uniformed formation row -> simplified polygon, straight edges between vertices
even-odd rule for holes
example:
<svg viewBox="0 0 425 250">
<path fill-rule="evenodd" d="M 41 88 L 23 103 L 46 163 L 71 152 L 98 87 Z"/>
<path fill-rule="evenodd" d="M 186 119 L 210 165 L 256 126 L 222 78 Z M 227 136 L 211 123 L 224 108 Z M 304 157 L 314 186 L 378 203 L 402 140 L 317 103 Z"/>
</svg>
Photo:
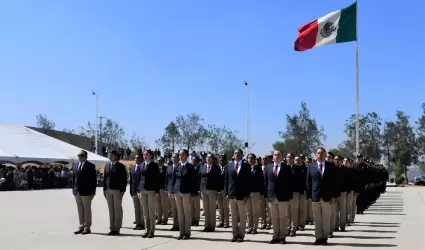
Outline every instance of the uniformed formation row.
<svg viewBox="0 0 425 250">
<path fill-rule="evenodd" d="M 342 231 L 354 221 L 355 213 L 361 213 L 377 199 L 384 190 L 388 176 L 384 168 L 378 167 L 369 162 L 364 162 L 359 154 L 355 163 L 349 159 L 327 153 L 323 148 L 319 148 L 316 153 L 317 161 L 288 153 L 285 158 L 280 151 L 274 151 L 273 155 L 257 159 L 254 154 L 249 154 L 244 161 L 242 150 L 235 150 L 232 161 L 228 162 L 224 154 L 216 158 L 211 153 L 202 158 L 194 157 L 189 164 L 187 150 L 181 150 L 172 156 L 172 164 L 165 166 L 162 157 L 153 162 L 153 153 L 148 150 L 135 157 L 135 165 L 130 168 L 130 194 L 134 202 L 136 230 L 145 230 L 141 237 L 150 238 L 154 237 L 156 224 L 167 224 L 169 216 L 173 218 L 173 224 L 170 230 L 180 232 L 176 239 L 189 239 L 191 235 L 191 226 L 199 226 L 202 202 L 205 219 L 203 232 L 214 232 L 216 227 L 233 228 L 231 242 L 243 242 L 246 234 L 257 234 L 259 229 L 274 229 L 270 244 L 285 244 L 287 236 L 295 237 L 298 230 L 302 231 L 307 224 L 315 225 L 315 245 L 326 245 L 329 237 L 333 237 L 333 231 Z M 121 201 L 127 186 L 127 173 L 124 165 L 118 162 L 116 152 L 112 151 L 109 155 L 111 162 L 104 167 L 104 194 L 108 204 L 110 220 L 110 235 L 118 235 L 122 224 L 122 210 Z M 75 233 L 90 234 L 91 216 L 85 216 L 79 209 L 80 219 L 80 229 Z M 75 180 L 74 191 L 78 206 L 84 207 L 84 196 L 78 188 L 79 180 Z M 78 165 L 74 171 L 82 171 Z M 217 207 L 219 219 L 216 225 Z M 230 226 L 230 214 L 233 220 Z M 83 202 L 77 201 L 80 196 Z M 84 156 L 80 161 L 85 161 Z"/>
</svg>

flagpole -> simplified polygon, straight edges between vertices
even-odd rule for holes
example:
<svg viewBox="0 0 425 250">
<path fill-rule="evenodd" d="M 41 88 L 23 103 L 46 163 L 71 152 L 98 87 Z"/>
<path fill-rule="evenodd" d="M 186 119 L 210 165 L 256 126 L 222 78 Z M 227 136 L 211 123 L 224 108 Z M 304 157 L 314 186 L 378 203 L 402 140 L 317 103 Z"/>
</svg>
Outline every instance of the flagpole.
<svg viewBox="0 0 425 250">
<path fill-rule="evenodd" d="M 358 43 L 358 0 L 356 0 L 356 154 L 359 154 L 359 144 L 360 140 L 359 135 L 359 62 Z"/>
<path fill-rule="evenodd" d="M 244 85 L 246 86 L 246 137 L 245 148 L 246 152 L 245 153 L 247 157 L 249 153 L 249 137 L 248 139 L 249 133 L 249 93 L 248 82 L 246 81 L 244 81 Z"/>
</svg>

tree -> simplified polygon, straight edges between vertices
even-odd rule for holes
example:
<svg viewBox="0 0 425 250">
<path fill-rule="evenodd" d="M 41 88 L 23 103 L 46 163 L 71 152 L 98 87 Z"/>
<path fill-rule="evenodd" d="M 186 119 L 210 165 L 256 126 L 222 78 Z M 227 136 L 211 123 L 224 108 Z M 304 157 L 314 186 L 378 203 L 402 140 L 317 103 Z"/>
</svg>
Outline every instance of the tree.
<svg viewBox="0 0 425 250">
<path fill-rule="evenodd" d="M 322 145 L 324 140 L 326 140 L 326 136 L 323 127 L 318 126 L 315 119 L 311 118 L 309 111 L 305 102 L 301 102 L 301 109 L 298 114 L 291 116 L 287 114 L 286 117 L 287 123 L 286 127 L 286 131 L 283 132 L 279 131 L 279 135 L 283 141 L 277 142 L 273 145 L 275 149 L 281 149 L 284 154 L 291 152 L 296 154 L 300 154 L 311 155 L 318 147 Z"/>
<path fill-rule="evenodd" d="M 207 133 L 207 131 L 202 123 L 204 120 L 200 115 L 195 113 L 191 113 L 185 117 L 180 115 L 176 119 L 176 125 L 179 131 L 180 136 L 177 143 L 182 146 L 186 147 L 187 150 L 194 149 L 200 147 L 204 144 Z"/>
<path fill-rule="evenodd" d="M 353 158 L 353 153 L 351 152 L 354 152 L 346 149 L 347 148 L 341 147 L 337 147 L 339 148 L 335 148 L 328 151 L 334 153 L 334 155 L 338 155 L 344 158 Z"/>
<path fill-rule="evenodd" d="M 156 144 L 163 149 L 164 152 L 171 153 L 175 152 L 176 146 L 180 139 L 180 132 L 175 122 L 170 122 L 165 129 L 165 133 L 163 134 L 161 138 L 156 140 Z"/>
<path fill-rule="evenodd" d="M 211 123 L 206 131 L 206 137 L 205 144 L 207 151 L 211 152 L 215 154 L 225 154 L 229 156 L 232 155 L 234 150 L 243 147 L 244 143 L 242 139 L 237 136 L 237 133 L 226 127 L 218 127 Z"/>
<path fill-rule="evenodd" d="M 128 145 L 125 139 L 125 133 L 123 127 L 116 122 L 111 119 L 107 119 L 104 126 L 99 125 L 98 135 L 98 139 L 101 145 L 104 145 L 110 148 L 115 148 Z M 96 126 L 89 122 L 88 121 L 86 127 L 80 127 L 80 135 L 89 138 L 91 138 L 94 142 L 96 133 Z"/>
<path fill-rule="evenodd" d="M 418 153 L 421 157 L 421 162 L 420 166 L 423 172 L 425 172 L 425 164 L 424 160 L 425 152 L 425 103 L 423 103 L 422 106 L 422 111 L 423 111 L 422 115 L 418 120 L 416 123 L 417 127 L 417 137 Z"/>
<path fill-rule="evenodd" d="M 397 120 L 394 122 L 390 121 L 385 123 L 385 129 L 383 135 L 383 144 L 385 149 L 384 153 L 390 163 L 398 163 L 402 165 L 404 169 L 406 180 L 408 183 L 407 174 L 407 166 L 418 162 L 418 155 L 416 135 L 415 136 L 414 130 L 409 121 L 409 117 L 405 113 L 401 111 L 397 111 Z"/>
<path fill-rule="evenodd" d="M 287 152 L 292 152 L 297 155 L 302 154 L 302 153 L 299 149 L 299 144 L 297 139 L 287 139 L 284 141 L 277 141 L 272 145 L 274 150 L 279 150 L 284 154 L 289 153 Z"/>
<path fill-rule="evenodd" d="M 372 159 L 375 161 L 380 161 L 382 154 L 382 140 L 380 127 L 382 126 L 382 120 L 377 113 L 373 112 L 365 115 L 359 115 L 359 151 L 365 158 Z M 354 113 L 346 122 L 344 131 L 348 138 L 342 145 L 346 149 L 351 152 L 356 152 L 356 116 Z"/>
<path fill-rule="evenodd" d="M 39 129 L 40 128 L 48 130 L 54 130 L 56 124 L 51 120 L 44 114 L 37 114 L 36 117 L 36 125 Z"/>
<path fill-rule="evenodd" d="M 132 149 L 138 151 L 136 150 L 140 147 L 143 148 L 147 148 L 148 146 L 146 141 L 145 138 L 137 136 L 136 133 L 133 133 L 129 141 L 130 146 Z"/>
</svg>

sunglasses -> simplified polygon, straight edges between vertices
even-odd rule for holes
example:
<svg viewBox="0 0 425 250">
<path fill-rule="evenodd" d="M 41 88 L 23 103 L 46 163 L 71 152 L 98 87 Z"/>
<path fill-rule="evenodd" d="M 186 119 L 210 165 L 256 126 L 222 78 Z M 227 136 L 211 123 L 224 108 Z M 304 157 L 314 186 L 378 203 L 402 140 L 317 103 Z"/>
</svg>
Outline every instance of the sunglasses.
<svg viewBox="0 0 425 250">
<path fill-rule="evenodd" d="M 83 154 L 80 154 L 76 156 L 80 157 L 85 157 L 85 155 Z"/>
</svg>

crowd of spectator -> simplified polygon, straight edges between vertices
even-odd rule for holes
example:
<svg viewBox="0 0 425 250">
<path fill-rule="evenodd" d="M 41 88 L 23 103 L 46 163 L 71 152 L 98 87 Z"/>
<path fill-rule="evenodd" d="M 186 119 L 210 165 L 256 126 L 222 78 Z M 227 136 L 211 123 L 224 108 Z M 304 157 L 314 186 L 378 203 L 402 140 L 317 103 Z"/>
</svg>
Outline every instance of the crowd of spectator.
<svg viewBox="0 0 425 250">
<path fill-rule="evenodd" d="M 0 178 L 4 178 L 5 180 L 0 186 L 0 191 L 27 190 L 57 189 L 70 188 L 72 183 L 72 176 L 73 174 L 69 167 L 65 165 L 53 164 L 46 164 L 41 166 L 32 166 L 28 165 L 23 167 L 19 166 L 12 166 L 0 165 Z M 98 170 L 98 186 L 102 181 L 102 175 Z"/>
</svg>

